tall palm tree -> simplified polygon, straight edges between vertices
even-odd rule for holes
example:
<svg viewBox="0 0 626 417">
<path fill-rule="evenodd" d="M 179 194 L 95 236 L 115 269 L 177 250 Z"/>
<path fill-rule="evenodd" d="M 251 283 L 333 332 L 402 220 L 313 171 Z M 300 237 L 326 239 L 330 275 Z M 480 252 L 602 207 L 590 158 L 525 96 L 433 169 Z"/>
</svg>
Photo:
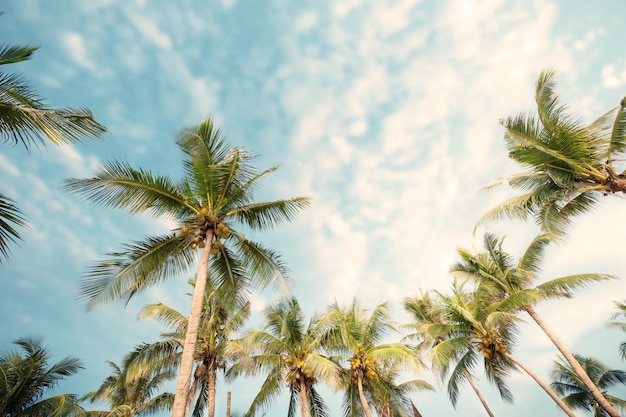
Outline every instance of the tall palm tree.
<svg viewBox="0 0 626 417">
<path fill-rule="evenodd" d="M 231 297 L 226 287 L 217 287 L 210 278 L 207 282 L 207 287 L 194 358 L 196 363 L 185 415 L 189 415 L 192 399 L 197 397 L 193 415 L 199 417 L 205 409 L 208 417 L 215 417 L 215 407 L 217 372 L 226 369 L 229 358 L 226 352 L 226 346 L 230 340 L 242 327 L 250 315 L 250 302 L 240 297 Z M 182 347 L 189 320 L 185 315 L 172 308 L 162 304 L 153 304 L 143 307 L 139 314 L 140 318 L 148 318 L 158 320 L 170 328 L 172 332 L 162 333 L 164 340 L 143 346 L 140 360 L 147 365 L 156 363 L 166 367 L 179 365 Z"/>
<path fill-rule="evenodd" d="M 139 417 L 169 411 L 172 406 L 174 398 L 173 393 L 161 392 L 163 385 L 175 378 L 176 374 L 173 369 L 164 370 L 143 366 L 139 367 L 134 363 L 141 350 L 140 346 L 124 357 L 121 366 L 111 361 L 107 362 L 113 370 L 112 374 L 106 377 L 98 389 L 84 395 L 80 400 L 93 402 L 98 401 L 106 403 L 110 410 L 89 410 L 89 417 Z"/>
<path fill-rule="evenodd" d="M 247 239 L 235 226 L 241 225 L 256 231 L 262 231 L 282 222 L 291 220 L 311 203 L 309 198 L 301 197 L 264 202 L 253 202 L 253 194 L 262 179 L 278 168 L 274 167 L 259 173 L 251 166 L 254 156 L 241 148 L 228 146 L 209 117 L 198 126 L 181 130 L 176 142 L 183 155 L 184 178 L 177 183 L 165 176 L 158 176 L 145 169 L 135 169 L 125 163 L 117 161 L 106 163 L 93 178 L 66 180 L 65 189 L 97 204 L 128 209 L 132 214 L 145 212 L 174 219 L 180 227 L 170 232 L 127 244 L 121 252 L 109 253 L 109 259 L 96 263 L 90 270 L 80 288 L 81 299 L 91 308 L 99 304 L 118 299 L 128 302 L 133 295 L 142 290 L 187 270 L 194 264 L 196 249 L 202 249 L 197 272 L 187 332 L 184 345 L 172 417 L 184 417 L 185 403 L 189 390 L 195 350 L 206 284 L 208 262 L 211 255 L 215 256 L 214 264 L 223 285 L 237 286 L 237 280 L 243 277 L 265 287 L 271 284 L 284 283 L 288 276 L 286 268 L 277 253 Z"/>
<path fill-rule="evenodd" d="M 27 417 L 34 416 L 67 417 L 84 416 L 84 411 L 78 404 L 76 394 L 60 394 L 45 398 L 46 393 L 57 385 L 59 381 L 78 372 L 83 367 L 80 361 L 73 357 L 66 357 L 51 365 L 49 364 L 50 354 L 43 344 L 43 338 L 25 337 L 13 341 L 25 352 L 11 351 L 0 354 L 0 417 Z"/>
<path fill-rule="evenodd" d="M 361 306 L 355 298 L 349 306 L 344 307 L 335 302 L 329 309 L 332 329 L 328 337 L 328 346 L 331 352 L 338 354 L 347 367 L 343 380 L 345 392 L 344 401 L 344 416 L 351 417 L 364 414 L 368 417 L 372 417 L 372 407 L 377 404 L 390 405 L 395 404 L 410 405 L 402 391 L 398 390 L 394 381 L 395 371 L 401 366 L 407 371 L 416 371 L 423 365 L 416 351 L 403 343 L 382 343 L 392 333 L 399 334 L 390 318 L 389 311 L 386 303 L 379 304 L 371 312 Z M 433 388 L 424 383 L 422 387 L 426 389 Z"/>
<path fill-rule="evenodd" d="M 403 306 L 414 321 L 404 326 L 411 332 L 404 338 L 418 342 L 418 348 L 423 352 L 431 352 L 436 345 L 446 340 L 457 336 L 454 323 L 449 322 L 444 304 L 441 300 L 441 294 L 437 293 L 425 292 L 403 299 Z M 471 369 L 477 363 L 470 348 L 466 352 L 458 351 L 460 357 L 454 358 L 450 355 L 448 360 L 444 362 L 444 366 L 435 366 L 434 370 L 439 372 L 441 378 L 445 379 L 452 362 L 454 362 L 448 384 L 448 397 L 455 408 L 458 401 L 461 383 L 467 382 L 477 396 L 483 407 L 490 417 L 495 417 L 472 375 Z M 496 385 L 502 398 L 507 401 L 512 401 L 512 394 L 501 377 L 494 375 L 489 380 Z M 473 345 L 467 344 L 468 349 Z M 437 361 L 435 365 L 441 365 Z M 487 370 L 493 370 L 490 366 Z"/>
<path fill-rule="evenodd" d="M 541 378 L 510 352 L 515 339 L 517 316 L 509 311 L 502 309 L 502 305 L 492 304 L 486 304 L 482 294 L 478 291 L 468 292 L 460 285 L 455 282 L 452 296 L 441 295 L 447 314 L 447 319 L 453 326 L 452 332 L 454 336 L 446 339 L 433 347 L 433 357 L 436 364 L 445 370 L 449 361 L 463 358 L 457 361 L 463 364 L 462 369 L 472 365 L 482 358 L 486 374 L 493 383 L 500 389 L 504 386 L 502 380 L 509 374 L 511 369 L 518 367 L 525 371 L 552 399 L 569 417 L 576 417 L 572 411 Z M 460 373 L 454 378 L 464 376 Z"/>
<path fill-rule="evenodd" d="M 504 138 L 511 158 L 525 168 L 525 172 L 501 178 L 486 188 L 490 188 L 506 182 L 514 188 L 523 191 L 521 195 L 505 201 L 485 214 L 479 223 L 504 217 L 525 219 L 531 217 L 542 227 L 542 231 L 558 237 L 563 235 L 573 216 L 588 211 L 597 201 L 600 196 L 626 192 L 626 175 L 619 172 L 616 162 L 624 160 L 626 148 L 626 99 L 622 100 L 619 106 L 603 115 L 588 126 L 583 126 L 579 118 L 568 114 L 566 106 L 561 105 L 555 92 L 555 71 L 546 70 L 540 73 L 536 86 L 537 117 L 525 112 L 500 122 L 507 128 Z"/>
<path fill-rule="evenodd" d="M 261 388 L 247 411 L 246 416 L 253 417 L 259 409 L 267 408 L 279 395 L 284 385 L 289 388 L 290 398 L 288 416 L 293 417 L 299 405 L 301 417 L 324 417 L 328 415 L 327 409 L 316 388 L 318 381 L 325 382 L 337 389 L 339 366 L 324 354 L 323 345 L 328 327 L 328 321 L 322 316 L 315 314 L 307 321 L 296 298 L 280 301 L 266 309 L 265 314 L 266 322 L 263 329 L 251 329 L 236 343 L 231 344 L 231 352 L 238 354 L 238 359 L 228 371 L 227 376 L 234 378 L 241 375 L 254 375 L 261 373 L 266 375 Z"/>
<path fill-rule="evenodd" d="M 64 144 L 78 141 L 86 137 L 103 135 L 107 129 L 95 121 L 90 111 L 86 109 L 63 108 L 59 109 L 46 105 L 26 80 L 22 76 L 0 70 L 0 143 L 22 144 L 26 149 L 30 149 L 31 145 L 45 144 L 45 139 L 55 144 Z M 0 192 L 0 264 L 9 257 L 9 245 L 20 239 L 19 228 L 26 226 L 25 216 L 9 197 Z M 28 45 L 0 45 L 0 65 L 12 64 L 28 60 L 39 47 Z"/>
<path fill-rule="evenodd" d="M 551 385 L 555 392 L 560 396 L 567 405 L 574 409 L 579 409 L 591 411 L 594 417 L 608 417 L 609 415 L 603 408 L 599 407 L 598 403 L 578 376 L 564 359 L 560 357 L 559 361 L 555 361 L 551 376 L 553 381 Z M 607 366 L 596 359 L 574 354 L 574 356 L 611 404 L 623 412 L 626 411 L 626 400 L 610 395 L 607 391 L 618 384 L 626 384 L 626 372 L 619 370 L 611 370 Z"/>
<path fill-rule="evenodd" d="M 607 327 L 612 328 L 616 328 L 625 332 L 626 332 L 626 322 L 622 321 L 617 321 L 618 318 L 626 318 L 626 302 L 614 302 L 617 312 L 612 316 L 611 321 L 607 323 Z M 619 352 L 622 359 L 626 359 L 626 341 L 619 344 Z"/>
<path fill-rule="evenodd" d="M 502 250 L 503 239 L 491 234 L 485 234 L 483 240 L 484 251 L 475 253 L 462 249 L 457 250 L 462 259 L 450 269 L 454 273 L 461 274 L 477 283 L 483 297 L 491 298 L 497 305 L 497 309 L 508 311 L 522 311 L 527 313 L 539 326 L 565 358 L 593 394 L 600 405 L 607 410 L 612 417 L 619 417 L 619 415 L 601 393 L 572 354 L 538 314 L 533 306 L 544 300 L 571 297 L 574 290 L 595 282 L 616 278 L 612 275 L 593 273 L 579 274 L 556 278 L 534 287 L 534 282 L 538 277 L 543 253 L 550 240 L 546 235 L 540 235 L 533 240 L 516 264 L 511 255 Z"/>
</svg>

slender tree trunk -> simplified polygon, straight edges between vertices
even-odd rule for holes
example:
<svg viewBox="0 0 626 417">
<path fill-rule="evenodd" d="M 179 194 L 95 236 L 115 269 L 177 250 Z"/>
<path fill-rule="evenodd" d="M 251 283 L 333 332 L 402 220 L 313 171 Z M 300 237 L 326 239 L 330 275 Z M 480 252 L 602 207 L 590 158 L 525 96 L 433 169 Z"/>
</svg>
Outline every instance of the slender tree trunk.
<svg viewBox="0 0 626 417">
<path fill-rule="evenodd" d="M 576 415 L 556 394 L 552 389 L 531 370 L 527 367 L 515 357 L 507 352 L 503 355 L 522 369 L 541 386 L 544 390 L 557 404 L 569 417 L 576 417 Z"/>
<path fill-rule="evenodd" d="M 185 414 L 187 417 L 190 413 L 191 409 L 191 405 L 197 391 L 199 381 L 198 379 L 194 379 L 186 399 L 185 406 Z"/>
<path fill-rule="evenodd" d="M 608 401 L 593 382 L 584 369 L 574 357 L 570 351 L 566 348 L 531 306 L 525 306 L 524 309 L 540 327 L 569 363 L 574 371 L 581 379 L 581 380 L 590 391 L 596 400 L 605 411 L 612 417 L 621 417 L 614 408 Z"/>
<path fill-rule="evenodd" d="M 311 417 L 311 414 L 309 405 L 309 401 L 307 393 L 306 385 L 303 378 L 301 376 L 299 384 L 299 398 L 301 414 L 301 417 Z"/>
<path fill-rule="evenodd" d="M 208 365 L 207 374 L 208 372 L 208 390 L 207 417 L 215 417 L 215 405 L 216 383 L 216 374 L 215 365 L 216 364 L 212 363 Z"/>
<path fill-rule="evenodd" d="M 483 406 L 490 417 L 495 417 L 491 410 L 490 409 L 485 399 L 480 391 L 478 387 L 475 383 L 471 375 L 468 371 L 464 371 L 466 377 L 468 382 L 478 397 Z"/>
<path fill-rule="evenodd" d="M 359 376 L 357 380 L 357 384 L 359 395 L 364 414 L 368 417 L 373 417 L 371 411 L 371 410 L 368 404 L 364 393 L 362 381 L 362 377 Z"/>
<path fill-rule="evenodd" d="M 191 376 L 193 368 L 194 354 L 200 322 L 203 304 L 207 278 L 208 262 L 212 245 L 213 231 L 209 228 L 206 233 L 206 244 L 201 256 L 192 299 L 191 311 L 188 322 L 188 326 L 183 347 L 179 376 L 177 382 L 174 403 L 172 409 L 172 417 L 186 417 L 185 412 L 185 402 L 189 392 Z"/>
<path fill-rule="evenodd" d="M 232 392 L 228 391 L 227 398 L 227 404 L 226 413 L 226 417 L 230 417 L 231 403 L 231 393 Z"/>
</svg>

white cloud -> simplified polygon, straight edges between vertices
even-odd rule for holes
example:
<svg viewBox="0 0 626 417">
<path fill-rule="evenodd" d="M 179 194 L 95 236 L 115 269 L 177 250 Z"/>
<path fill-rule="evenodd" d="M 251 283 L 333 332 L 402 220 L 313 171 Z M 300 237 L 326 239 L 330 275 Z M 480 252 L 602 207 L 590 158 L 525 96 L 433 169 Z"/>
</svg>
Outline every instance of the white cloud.
<svg viewBox="0 0 626 417">
<path fill-rule="evenodd" d="M 161 30 L 160 30 L 155 21 L 139 13 L 134 13 L 131 20 L 136 27 L 146 40 L 158 47 L 162 49 L 170 49 L 172 46 L 172 42 L 168 34 Z"/>
<path fill-rule="evenodd" d="M 66 49 L 66 53 L 80 66 L 89 70 L 94 70 L 96 67 L 94 62 L 89 53 L 83 37 L 81 34 L 74 32 L 69 32 L 62 36 L 62 42 Z"/>
<path fill-rule="evenodd" d="M 605 66 L 602 70 L 602 77 L 603 85 L 608 88 L 614 89 L 620 87 L 626 83 L 626 70 L 619 70 L 612 64 Z"/>
</svg>

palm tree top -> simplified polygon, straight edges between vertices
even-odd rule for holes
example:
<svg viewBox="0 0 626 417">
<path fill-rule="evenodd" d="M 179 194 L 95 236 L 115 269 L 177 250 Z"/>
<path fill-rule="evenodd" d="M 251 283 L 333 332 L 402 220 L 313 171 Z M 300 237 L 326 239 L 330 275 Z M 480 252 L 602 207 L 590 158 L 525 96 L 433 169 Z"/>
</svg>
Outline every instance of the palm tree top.
<svg viewBox="0 0 626 417">
<path fill-rule="evenodd" d="M 237 227 L 242 226 L 255 231 L 266 230 L 281 223 L 290 221 L 311 204 L 311 198 L 303 197 L 257 202 L 252 199 L 262 179 L 276 170 L 278 166 L 259 172 L 252 166 L 254 156 L 242 148 L 229 146 L 209 117 L 197 126 L 182 128 L 175 140 L 182 154 L 183 177 L 178 181 L 142 168 L 137 169 L 124 162 L 115 160 L 104 163 L 94 177 L 85 179 L 68 178 L 64 184 L 64 190 L 77 194 L 85 200 L 102 206 L 126 209 L 132 214 L 143 213 L 173 218 L 178 226 L 169 233 L 126 244 L 121 251 L 109 253 L 109 260 L 93 264 L 79 291 L 88 308 L 117 299 L 128 302 L 136 292 L 187 270 L 194 264 L 196 250 L 209 246 L 211 250 L 212 270 L 226 283 L 256 280 L 262 287 L 279 284 L 281 279 L 287 282 L 289 278 L 288 270 L 277 253 L 247 239 Z"/>
<path fill-rule="evenodd" d="M 561 104 L 556 93 L 555 71 L 548 69 L 541 72 L 536 85 L 535 99 L 537 106 L 537 114 L 523 113 L 500 121 L 506 129 L 504 139 L 509 152 L 509 157 L 521 165 L 526 171 L 499 179 L 485 188 L 489 189 L 507 182 L 514 189 L 520 190 L 521 194 L 502 203 L 490 210 L 479 220 L 478 225 L 488 221 L 505 218 L 534 219 L 543 232 L 558 238 L 562 237 L 574 216 L 589 211 L 597 202 L 601 195 L 624 193 L 626 189 L 626 175 L 615 165 L 623 160 L 626 147 L 626 113 L 624 109 L 626 99 L 622 99 L 618 107 L 609 111 L 586 127 L 580 118 L 573 116 L 565 105 Z"/>
</svg>

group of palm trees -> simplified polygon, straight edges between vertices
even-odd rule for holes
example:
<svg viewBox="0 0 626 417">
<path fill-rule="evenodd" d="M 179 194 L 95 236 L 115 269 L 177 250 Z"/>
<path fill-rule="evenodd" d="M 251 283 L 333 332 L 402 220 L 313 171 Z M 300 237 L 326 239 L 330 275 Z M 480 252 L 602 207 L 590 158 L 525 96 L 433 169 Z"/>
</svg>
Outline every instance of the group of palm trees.
<svg viewBox="0 0 626 417">
<path fill-rule="evenodd" d="M 114 300 L 130 301 L 137 293 L 196 269 L 191 284 L 191 307 L 188 315 L 161 304 L 147 305 L 141 312 L 141 318 L 159 320 L 169 328 L 158 342 L 140 344 L 118 364 L 110 362 L 113 371 L 96 390 L 81 397 L 68 394 L 45 398 L 45 392 L 61 378 L 76 373 L 82 364 L 72 357 L 50 366 L 41 340 L 28 337 L 15 341 L 24 352 L 12 351 L 0 356 L 0 417 L 85 415 L 133 417 L 171 409 L 172 417 L 215 415 L 217 375 L 221 371 L 229 382 L 245 376 L 260 376 L 264 381 L 245 415 L 252 416 L 269 409 L 285 388 L 290 393 L 287 416 L 318 417 L 330 415 L 319 389 L 321 382 L 344 393 L 342 407 L 344 416 L 420 416 L 409 394 L 434 387 L 413 375 L 429 366 L 446 381 L 450 401 L 456 405 L 464 381 L 474 389 L 488 415 L 494 416 L 477 383 L 479 365 L 505 401 L 514 399 L 506 378 L 519 368 L 536 381 L 566 415 L 574 416 L 573 408 L 589 409 L 594 415 L 618 417 L 617 409 L 626 410 L 626 402 L 605 392 L 613 385 L 626 382 L 625 372 L 609 369 L 599 361 L 570 352 L 537 313 L 534 305 L 555 298 L 570 297 L 577 288 L 614 277 L 605 274 L 585 273 L 539 282 L 539 266 L 546 246 L 565 237 L 573 216 L 586 212 L 603 195 L 626 192 L 626 176 L 616 168 L 626 146 L 626 102 L 585 127 L 559 104 L 554 89 L 554 72 L 542 71 L 536 86 L 537 117 L 525 114 L 502 121 L 510 156 L 527 170 L 492 184 L 507 182 L 524 193 L 490 210 L 478 223 L 506 217 L 534 219 L 541 231 L 518 260 L 503 249 L 504 238 L 485 233 L 482 251 L 458 250 L 460 260 L 450 269 L 454 277 L 450 293 L 426 291 L 402 300 L 412 322 L 399 326 L 392 321 L 385 302 L 368 311 L 355 299 L 348 307 L 335 303 L 307 318 L 296 298 L 282 298 L 265 310 L 263 329 L 244 329 L 250 314 L 250 290 L 289 287 L 291 278 L 279 253 L 245 237 L 247 232 L 260 232 L 293 219 L 312 203 L 307 196 L 263 202 L 254 201 L 254 193 L 263 179 L 279 167 L 259 171 L 253 167 L 254 156 L 244 148 L 228 145 L 210 118 L 195 126 L 183 128 L 175 139 L 182 156 L 183 177 L 177 180 L 117 160 L 106 162 L 92 178 L 65 180 L 63 189 L 91 203 L 173 219 L 177 226 L 168 232 L 129 243 L 90 266 L 78 291 L 87 310 Z M 28 146 L 46 138 L 57 144 L 103 134 L 107 130 L 95 121 L 87 110 L 53 109 L 43 105 L 21 77 L 0 72 L 0 136 L 5 142 Z M 551 383 L 546 383 L 513 354 L 522 313 L 532 317 L 563 356 L 555 364 Z M 8 260 L 10 246 L 27 220 L 11 199 L 0 193 L 0 261 Z M 36 47 L 1 47 L 0 65 L 29 59 Z M 86 411 L 81 402 L 104 402 L 108 409 Z M 176 380 L 175 394 L 161 392 L 166 382 Z M 618 303 L 616 317 L 626 316 L 626 305 Z M 613 320 L 609 325 L 625 330 L 626 324 Z"/>
</svg>

